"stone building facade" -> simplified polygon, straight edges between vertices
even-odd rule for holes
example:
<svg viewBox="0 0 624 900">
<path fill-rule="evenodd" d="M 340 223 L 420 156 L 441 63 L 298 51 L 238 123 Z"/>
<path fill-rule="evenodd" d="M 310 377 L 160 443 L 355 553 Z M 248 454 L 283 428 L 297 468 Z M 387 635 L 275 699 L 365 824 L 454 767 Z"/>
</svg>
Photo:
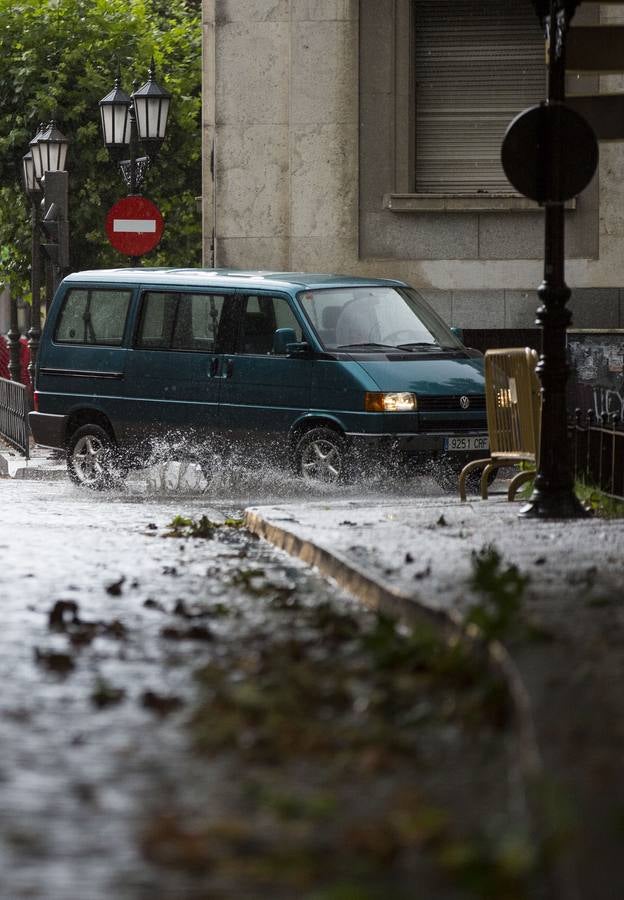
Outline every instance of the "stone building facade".
<svg viewBox="0 0 624 900">
<path fill-rule="evenodd" d="M 529 0 L 348 0 L 203 0 L 204 264 L 240 268 L 329 272 L 403 278 L 418 287 L 449 323 L 466 328 L 527 328 L 533 325 L 543 267 L 543 210 L 517 195 L 483 164 L 485 190 L 471 167 L 473 145 L 490 125 L 490 106 L 500 115 L 498 91 L 504 91 L 506 59 L 520 76 L 510 81 L 525 84 L 524 74 L 543 66 L 543 38 Z M 574 292 L 570 303 L 576 328 L 624 328 L 624 143 L 601 143 L 599 169 L 588 189 L 567 205 L 567 279 Z M 447 77 L 446 62 L 464 61 L 468 72 L 480 57 L 491 63 L 492 87 L 480 101 L 488 107 L 478 126 L 470 124 L 472 93 L 463 112 L 458 99 L 465 87 L 461 69 Z M 574 24 L 624 23 L 624 3 L 582 3 Z M 624 76 L 569 76 L 569 93 L 624 91 Z M 445 2 L 458 18 L 448 34 L 434 15 Z M 504 98 L 513 115 L 528 104 L 523 93 Z M 516 34 L 527 56 L 518 58 L 506 42 Z M 479 22 L 477 43 L 470 43 L 465 22 Z M 440 58 L 429 52 L 429 43 L 441 46 Z M 456 168 L 467 177 L 451 184 Z M 450 150 L 441 152 L 439 141 L 447 141 Z M 446 170 L 437 162 L 448 155 Z M 427 94 L 427 78 L 436 89 Z"/>
</svg>

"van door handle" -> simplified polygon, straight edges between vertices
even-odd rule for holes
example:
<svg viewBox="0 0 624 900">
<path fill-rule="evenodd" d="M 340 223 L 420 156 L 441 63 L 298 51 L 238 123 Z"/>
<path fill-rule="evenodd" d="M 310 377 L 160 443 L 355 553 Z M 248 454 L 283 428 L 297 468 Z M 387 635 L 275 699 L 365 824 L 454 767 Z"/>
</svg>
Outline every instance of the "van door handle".
<svg viewBox="0 0 624 900">
<path fill-rule="evenodd" d="M 233 375 L 234 371 L 234 363 L 233 359 L 227 359 L 225 366 L 225 378 L 229 378 Z"/>
<path fill-rule="evenodd" d="M 209 368 L 209 377 L 216 377 L 218 373 L 219 367 L 219 359 L 220 358 L 216 357 L 211 360 Z"/>
</svg>

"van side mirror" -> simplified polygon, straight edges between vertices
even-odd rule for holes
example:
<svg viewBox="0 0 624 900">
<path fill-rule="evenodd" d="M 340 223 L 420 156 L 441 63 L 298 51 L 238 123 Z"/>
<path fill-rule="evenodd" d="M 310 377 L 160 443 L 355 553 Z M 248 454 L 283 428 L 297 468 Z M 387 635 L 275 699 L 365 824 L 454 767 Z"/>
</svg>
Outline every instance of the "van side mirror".
<svg viewBox="0 0 624 900">
<path fill-rule="evenodd" d="M 456 326 L 451 326 L 450 329 L 451 333 L 459 340 L 463 343 L 463 328 Z"/>
<path fill-rule="evenodd" d="M 278 355 L 300 356 L 307 354 L 310 350 L 309 344 L 305 341 L 297 342 L 296 335 L 292 328 L 286 327 L 277 329 L 274 333 L 273 344 L 273 354 Z"/>
</svg>

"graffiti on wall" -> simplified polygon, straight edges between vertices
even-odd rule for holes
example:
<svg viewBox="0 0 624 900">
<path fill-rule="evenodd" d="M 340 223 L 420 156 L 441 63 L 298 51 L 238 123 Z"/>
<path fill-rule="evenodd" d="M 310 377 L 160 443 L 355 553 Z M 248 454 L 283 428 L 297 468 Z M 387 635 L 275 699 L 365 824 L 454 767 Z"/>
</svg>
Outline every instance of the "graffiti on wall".
<svg viewBox="0 0 624 900">
<path fill-rule="evenodd" d="M 568 353 L 571 370 L 568 385 L 568 404 L 570 412 L 579 407 L 584 413 L 591 409 L 596 419 L 605 414 L 618 416 L 618 421 L 624 424 L 624 330 L 598 331 L 577 331 L 569 330 L 567 339 Z"/>
</svg>

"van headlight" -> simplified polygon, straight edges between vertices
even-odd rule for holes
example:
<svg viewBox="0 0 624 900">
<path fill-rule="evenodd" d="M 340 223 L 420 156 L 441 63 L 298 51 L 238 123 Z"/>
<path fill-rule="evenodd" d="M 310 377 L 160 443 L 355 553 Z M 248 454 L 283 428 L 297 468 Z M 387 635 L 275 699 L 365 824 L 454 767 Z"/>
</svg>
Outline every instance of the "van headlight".
<svg viewBox="0 0 624 900">
<path fill-rule="evenodd" d="M 365 410 L 372 412 L 392 412 L 417 411 L 417 398 L 415 394 L 404 392 L 367 392 L 365 396 Z"/>
</svg>

